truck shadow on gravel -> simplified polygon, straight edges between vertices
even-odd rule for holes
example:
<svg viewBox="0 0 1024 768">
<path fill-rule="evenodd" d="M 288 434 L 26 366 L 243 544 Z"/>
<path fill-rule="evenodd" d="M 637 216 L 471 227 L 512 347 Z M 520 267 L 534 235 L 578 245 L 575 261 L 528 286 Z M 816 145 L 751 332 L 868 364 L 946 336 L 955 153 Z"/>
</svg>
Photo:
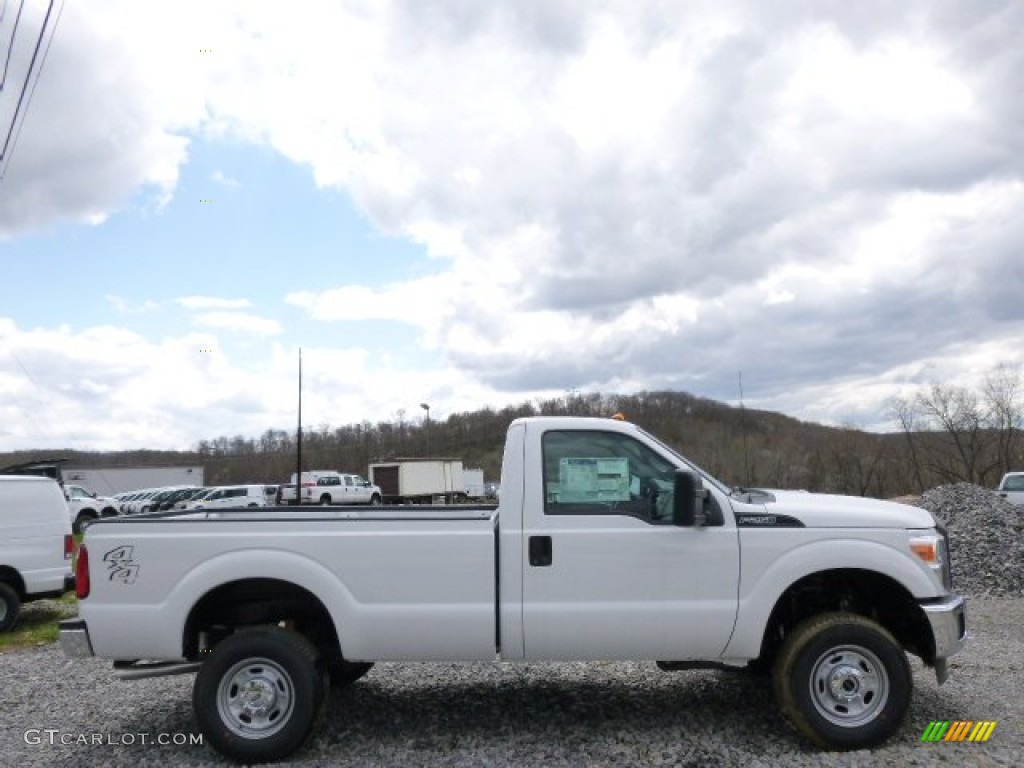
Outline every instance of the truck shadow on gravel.
<svg viewBox="0 0 1024 768">
<path fill-rule="evenodd" d="M 705 756 L 727 752 L 755 757 L 770 753 L 804 754 L 817 752 L 784 722 L 775 705 L 770 680 L 741 673 L 702 671 L 663 674 L 651 665 L 630 664 L 639 673 L 634 675 L 622 665 L 610 664 L 589 671 L 586 665 L 546 665 L 521 672 L 501 670 L 498 680 L 478 680 L 459 667 L 434 669 L 424 664 L 421 676 L 415 679 L 412 665 L 402 665 L 398 676 L 381 664 L 364 681 L 344 690 L 331 692 L 324 726 L 302 754 L 333 755 L 342 761 L 375 754 L 381 759 L 401 754 L 415 762 L 428 762 L 466 750 L 483 755 L 501 753 L 510 748 L 534 763 L 550 759 L 579 760 L 580 754 L 606 760 L 624 749 L 634 757 L 678 755 L 680 744 L 696 745 Z"/>
</svg>

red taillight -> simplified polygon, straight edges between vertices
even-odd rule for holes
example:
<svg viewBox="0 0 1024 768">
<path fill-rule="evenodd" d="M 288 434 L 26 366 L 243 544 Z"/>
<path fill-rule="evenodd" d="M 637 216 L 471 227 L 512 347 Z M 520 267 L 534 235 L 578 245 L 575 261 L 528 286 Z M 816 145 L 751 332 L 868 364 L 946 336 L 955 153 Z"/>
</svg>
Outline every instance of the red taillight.
<svg viewBox="0 0 1024 768">
<path fill-rule="evenodd" d="M 304 482 L 303 484 L 302 482 L 302 487 L 315 487 L 317 483 L 313 482 Z"/>
<path fill-rule="evenodd" d="M 75 544 L 73 534 L 65 534 L 64 539 L 64 559 L 69 560 L 73 558 L 75 549 Z"/>
<path fill-rule="evenodd" d="M 89 561 L 87 548 L 84 544 L 78 547 L 78 553 L 76 565 L 76 597 L 81 600 L 87 598 L 90 592 L 89 567 Z"/>
</svg>

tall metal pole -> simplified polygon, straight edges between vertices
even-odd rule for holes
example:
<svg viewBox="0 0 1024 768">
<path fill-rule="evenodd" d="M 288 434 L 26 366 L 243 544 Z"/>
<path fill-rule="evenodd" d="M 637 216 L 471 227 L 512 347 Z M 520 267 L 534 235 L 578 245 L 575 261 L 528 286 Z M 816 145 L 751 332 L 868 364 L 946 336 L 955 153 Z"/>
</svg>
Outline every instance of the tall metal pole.
<svg viewBox="0 0 1024 768">
<path fill-rule="evenodd" d="M 301 499 L 302 451 L 302 359 L 301 348 L 299 348 L 298 369 L 298 415 L 297 438 L 297 457 L 296 472 L 295 495 L 293 505 L 297 506 L 301 505 Z"/>
<path fill-rule="evenodd" d="M 426 452 L 429 459 L 430 455 L 430 406 L 426 403 L 421 403 L 420 407 L 426 411 L 426 444 L 427 448 Z"/>
<path fill-rule="evenodd" d="M 739 376 L 740 413 L 741 419 L 741 429 L 743 442 L 744 464 L 744 484 L 749 487 L 751 481 L 750 474 L 750 467 L 747 436 L 742 379 L 742 373 L 740 370 Z"/>
</svg>

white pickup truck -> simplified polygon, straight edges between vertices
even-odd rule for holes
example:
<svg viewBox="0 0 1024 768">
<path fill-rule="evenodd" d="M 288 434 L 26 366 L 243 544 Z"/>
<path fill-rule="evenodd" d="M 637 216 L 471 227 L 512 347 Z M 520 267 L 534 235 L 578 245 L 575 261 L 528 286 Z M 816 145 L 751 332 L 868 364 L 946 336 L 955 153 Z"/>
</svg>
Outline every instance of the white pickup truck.
<svg viewBox="0 0 1024 768">
<path fill-rule="evenodd" d="M 1024 472 L 1011 472 L 1004 475 L 997 489 L 997 494 L 1013 504 L 1020 505 L 1024 505 Z"/>
<path fill-rule="evenodd" d="M 945 681 L 948 657 L 962 649 L 966 635 L 964 600 L 951 592 L 948 539 L 927 511 L 894 503 L 800 492 L 756 491 L 724 486 L 642 429 L 621 420 L 541 417 L 514 420 L 507 433 L 498 507 L 278 509 L 154 514 L 99 521 L 87 528 L 76 570 L 80 616 L 62 623 L 59 637 L 66 655 L 108 657 L 122 678 L 195 671 L 193 709 L 207 742 L 224 755 L 245 762 L 280 759 L 301 746 L 313 729 L 329 683 L 351 684 L 376 661 L 651 660 L 668 670 L 727 667 L 771 671 L 781 711 L 809 738 L 827 749 L 859 749 L 879 744 L 898 730 L 911 702 L 912 676 L 906 653 L 916 654 Z"/>
<path fill-rule="evenodd" d="M 300 486 L 300 500 L 302 504 L 339 505 L 350 505 L 359 504 L 380 505 L 382 501 L 381 489 L 358 475 L 348 474 L 327 470 L 303 471 Z M 292 473 L 290 484 L 280 485 L 280 503 L 289 505 L 294 503 L 296 474 Z"/>
</svg>

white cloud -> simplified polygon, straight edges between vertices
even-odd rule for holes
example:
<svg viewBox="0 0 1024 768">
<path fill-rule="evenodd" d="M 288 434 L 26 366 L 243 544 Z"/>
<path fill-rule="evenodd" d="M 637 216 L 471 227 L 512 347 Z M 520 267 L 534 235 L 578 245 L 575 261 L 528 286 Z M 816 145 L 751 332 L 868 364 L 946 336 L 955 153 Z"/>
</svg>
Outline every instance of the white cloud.
<svg viewBox="0 0 1024 768">
<path fill-rule="evenodd" d="M 212 174 L 211 179 L 216 183 L 229 188 L 236 188 L 240 186 L 240 182 L 238 180 L 226 175 L 221 171 L 217 170 Z"/>
<path fill-rule="evenodd" d="M 189 448 L 200 439 L 237 435 L 256 436 L 269 428 L 293 429 L 296 382 L 294 351 L 271 340 L 261 346 L 236 349 L 212 333 L 186 333 L 153 342 L 134 332 L 111 326 L 25 330 L 8 319 L 0 318 L 0 388 L 6 394 L 0 405 L 0 450 L 67 447 L 85 450 L 123 450 L 137 448 Z M 395 367 L 385 357 L 359 348 L 327 348 L 311 346 L 304 349 L 304 421 L 307 425 L 351 423 L 366 420 L 393 419 L 400 408 L 409 413 L 420 401 L 429 401 L 438 418 L 454 410 L 503 402 L 488 390 L 451 368 L 416 375 Z M 259 364 L 254 373 L 253 356 Z"/>
<path fill-rule="evenodd" d="M 169 4 L 112 1 L 69 5 L 21 146 L 0 202 L 0 238 L 68 218 L 98 223 L 144 189 L 156 202 L 174 192 L 191 133 L 265 145 L 309 169 L 318 185 L 343 188 L 381 231 L 422 244 L 432 262 L 386 284 L 319 285 L 285 298 L 320 321 L 392 320 L 409 326 L 465 391 L 523 393 L 629 382 L 659 386 L 700 385 L 699 394 L 728 398 L 738 367 L 748 369 L 752 397 L 785 404 L 799 415 L 837 413 L 872 381 L 896 386 L 915 360 L 954 362 L 967 349 L 985 350 L 975 362 L 1011 358 L 1024 330 L 1020 306 L 1024 154 L 1019 93 L 1024 86 L 1023 7 L 1011 2 L 950 6 L 928 2 L 836 4 L 806 12 L 798 5 L 722 0 L 675 5 L 649 1 L 496 4 L 389 2 L 353 5 L 311 0 L 291 14 L 274 3 L 185 2 Z M 183 297 L 177 302 L 208 327 L 277 334 L 280 320 L 236 311 L 251 308 L 245 299 Z"/>
<path fill-rule="evenodd" d="M 114 294 L 106 294 L 103 298 L 106 303 L 117 312 L 123 314 L 146 313 L 155 311 L 161 308 L 161 304 L 155 300 L 146 299 L 139 302 L 134 302 L 121 296 Z"/>
<path fill-rule="evenodd" d="M 189 310 L 204 310 L 215 309 L 228 310 L 245 309 L 252 306 L 251 300 L 245 299 L 232 299 L 219 297 L 195 295 L 197 296 L 189 296 L 179 297 L 173 300 L 181 306 Z"/>
<path fill-rule="evenodd" d="M 207 312 L 196 315 L 193 319 L 194 324 L 211 328 L 220 328 L 240 332 L 267 335 L 275 335 L 281 333 L 281 324 L 276 320 L 266 318 L 248 313 L 236 312 Z"/>
</svg>

